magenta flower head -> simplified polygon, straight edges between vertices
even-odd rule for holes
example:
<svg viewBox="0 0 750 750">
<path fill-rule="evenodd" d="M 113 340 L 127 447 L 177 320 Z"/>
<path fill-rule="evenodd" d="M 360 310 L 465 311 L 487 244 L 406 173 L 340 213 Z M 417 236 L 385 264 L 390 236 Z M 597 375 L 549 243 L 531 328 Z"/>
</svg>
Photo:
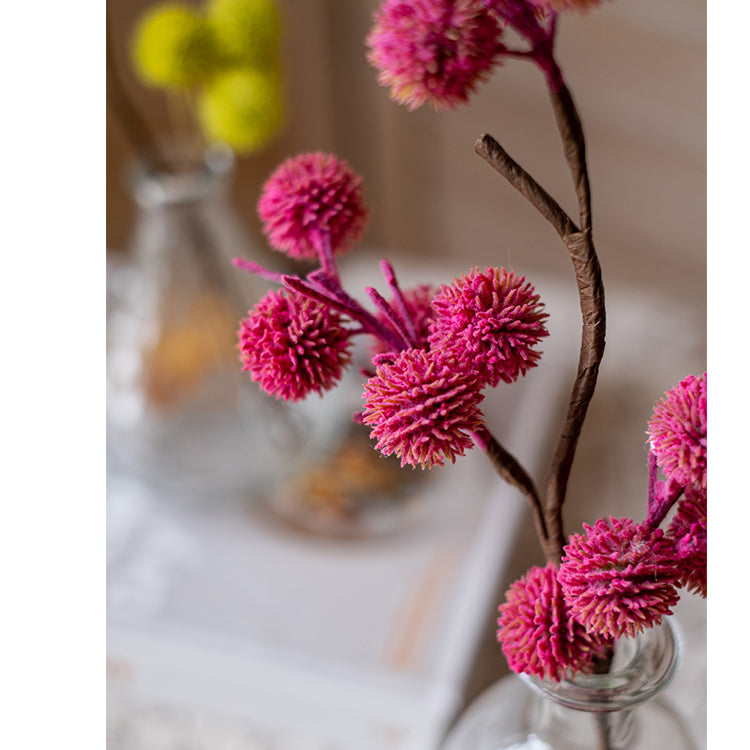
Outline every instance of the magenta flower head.
<svg viewBox="0 0 750 750">
<path fill-rule="evenodd" d="M 346 366 L 351 361 L 349 332 L 341 325 L 341 317 L 325 305 L 292 292 L 272 290 L 258 303 L 248 317 L 242 320 L 238 331 L 240 358 L 243 368 L 270 395 L 286 401 L 300 401 L 314 391 L 320 394 L 334 386 L 340 379 Z"/>
<path fill-rule="evenodd" d="M 557 579 L 558 568 L 551 562 L 545 567 L 534 567 L 512 585 L 506 594 L 506 600 L 499 608 L 497 637 L 511 669 L 518 673 L 532 674 L 544 679 L 559 681 L 572 672 L 589 671 L 593 659 L 611 641 L 607 638 L 587 633 L 585 629 L 572 615 L 570 609 L 565 602 L 562 591 Z"/>
<path fill-rule="evenodd" d="M 317 152 L 301 154 L 287 160 L 278 167 L 264 185 L 258 205 L 258 212 L 270 244 L 275 249 L 297 259 L 315 259 L 323 250 L 324 244 L 328 242 L 333 253 L 342 253 L 362 237 L 368 221 L 369 211 L 364 203 L 361 186 L 362 180 L 346 162 L 331 154 Z"/>
<path fill-rule="evenodd" d="M 674 541 L 681 566 L 682 574 L 681 585 L 686 587 L 689 591 L 699 594 L 705 599 L 707 595 L 707 505 L 705 491 L 694 487 L 688 487 L 678 504 L 676 513 L 668 529 L 668 534 Z"/>
<path fill-rule="evenodd" d="M 632 520 L 610 518 L 609 523 L 601 518 L 592 526 L 584 524 L 585 534 L 573 534 L 565 548 L 558 577 L 563 589 L 565 599 L 573 614 L 584 626 L 588 632 L 615 638 L 632 637 L 644 629 L 660 624 L 662 617 L 669 614 L 679 598 L 677 590 L 680 584 L 681 568 L 676 558 L 674 543 L 665 537 L 661 529 L 652 530 L 645 524 L 636 525 Z"/>
<path fill-rule="evenodd" d="M 397 354 L 382 356 L 376 370 L 376 375 L 365 382 L 363 398 L 366 404 L 361 421 L 372 427 L 371 436 L 377 440 L 376 448 L 385 455 L 394 454 L 400 458 L 402 467 L 407 464 L 427 468 L 443 464 L 446 458 L 452 461 L 474 445 L 470 434 L 483 425 L 483 416 L 478 405 L 484 398 L 453 360 L 444 358 L 440 352 L 430 352 L 418 349 L 407 349 Z"/>
<path fill-rule="evenodd" d="M 444 285 L 433 301 L 434 320 L 429 340 L 431 348 L 440 348 L 454 355 L 465 368 L 473 368 L 482 385 L 496 386 L 501 380 L 509 384 L 538 363 L 541 353 L 534 348 L 540 339 L 548 335 L 544 323 L 548 317 L 533 287 L 525 279 L 503 269 L 488 268 L 482 273 L 475 267 L 468 276 L 463 275 L 450 286 Z"/>
<path fill-rule="evenodd" d="M 478 83 L 487 79 L 503 48 L 500 42 L 501 29 L 494 15 L 482 3 L 475 0 L 385 0 L 374 16 L 375 24 L 367 38 L 368 60 L 378 71 L 378 83 L 391 89 L 391 98 L 413 110 L 428 102 L 437 110 L 447 110 L 466 102 Z"/>
<path fill-rule="evenodd" d="M 648 428 L 649 439 L 658 463 L 665 475 L 685 487 L 694 485 L 705 489 L 707 484 L 707 378 L 705 372 L 702 377 L 690 375 L 666 393 L 664 398 L 656 404 Z"/>
</svg>

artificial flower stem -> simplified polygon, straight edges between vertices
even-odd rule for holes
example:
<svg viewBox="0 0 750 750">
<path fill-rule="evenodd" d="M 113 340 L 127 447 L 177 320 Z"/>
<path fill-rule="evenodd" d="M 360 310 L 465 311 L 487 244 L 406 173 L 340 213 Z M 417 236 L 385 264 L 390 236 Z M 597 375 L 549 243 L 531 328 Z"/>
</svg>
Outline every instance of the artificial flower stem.
<svg viewBox="0 0 750 750">
<path fill-rule="evenodd" d="M 343 313 L 360 323 L 363 331 L 377 337 L 391 349 L 398 352 L 403 348 L 403 343 L 394 333 L 358 304 L 353 301 L 349 302 L 339 299 L 326 290 L 315 288 L 297 277 L 289 275 L 283 275 L 282 280 L 285 287 L 302 295 L 311 298 Z"/>
<path fill-rule="evenodd" d="M 327 231 L 320 239 L 318 243 L 318 254 L 322 270 L 339 282 L 339 273 L 335 261 L 331 243 L 330 235 Z"/>
<path fill-rule="evenodd" d="M 579 301 L 582 319 L 581 343 L 576 378 L 572 388 L 565 422 L 559 437 L 548 478 L 546 500 L 549 512 L 554 513 L 564 502 L 567 485 L 578 441 L 591 399 L 593 395 L 604 350 L 606 322 L 603 287 L 600 267 L 592 244 L 589 229 L 563 237 L 573 264 L 579 292 Z"/>
<path fill-rule="evenodd" d="M 390 263 L 387 259 L 380 260 L 381 271 L 393 296 L 394 302 L 400 315 L 403 320 L 409 335 L 412 347 L 417 345 L 417 335 L 415 326 L 410 314 L 404 297 L 397 280 L 395 271 Z"/>
<path fill-rule="evenodd" d="M 483 134 L 476 142 L 474 146 L 475 152 L 497 171 L 530 202 L 553 227 L 562 238 L 579 231 L 568 215 L 544 188 L 510 156 L 496 140 L 489 134 Z"/>
<path fill-rule="evenodd" d="M 231 261 L 235 267 L 258 276 L 267 280 L 283 284 L 284 274 L 272 271 L 265 268 L 259 264 L 253 261 L 241 258 L 235 258 Z"/>
<path fill-rule="evenodd" d="M 562 556 L 562 544 L 559 539 L 551 539 L 548 529 L 543 507 L 533 481 L 530 476 L 514 456 L 505 449 L 485 426 L 472 433 L 472 437 L 476 445 L 485 452 L 499 476 L 506 482 L 520 490 L 529 503 L 537 531 L 537 535 L 546 558 L 548 562 L 553 562 L 558 565 Z"/>
<path fill-rule="evenodd" d="M 311 288 L 316 289 L 325 295 L 336 299 L 348 307 L 350 317 L 354 317 L 365 325 L 369 325 L 369 333 L 378 336 L 378 330 L 382 330 L 387 339 L 380 336 L 381 340 L 392 348 L 395 343 L 400 341 L 394 350 L 398 351 L 413 346 L 405 332 L 404 326 L 384 299 L 374 289 L 366 288 L 367 293 L 392 325 L 392 330 L 371 315 L 353 298 L 344 290 L 338 277 L 333 277 L 320 268 L 308 275 L 307 282 Z"/>
<path fill-rule="evenodd" d="M 554 58 L 550 55 L 551 72 L 547 75 L 550 94 L 566 160 L 570 169 L 579 206 L 580 232 L 566 233 L 563 237 L 572 261 L 579 292 L 579 301 L 582 319 L 582 333 L 577 375 L 571 393 L 566 421 L 559 438 L 547 484 L 546 499 L 547 512 L 552 515 L 562 507 L 578 440 L 597 381 L 600 363 L 604 353 L 606 325 L 606 314 L 601 270 L 592 237 L 591 196 L 586 157 L 585 139 L 581 122 L 571 94 L 564 82 Z"/>
<path fill-rule="evenodd" d="M 372 287 L 366 287 L 366 292 L 377 308 L 386 318 L 403 342 L 399 349 L 409 348 L 413 348 L 414 344 L 410 339 L 409 335 L 404 323 L 383 297 Z"/>
<path fill-rule="evenodd" d="M 548 82 L 553 109 L 564 150 L 564 154 L 573 178 L 576 195 L 578 200 L 580 225 L 582 230 L 591 230 L 591 196 L 590 185 L 586 160 L 586 148 L 582 125 L 570 91 L 564 83 L 553 88 L 553 82 L 548 77 Z"/>
</svg>

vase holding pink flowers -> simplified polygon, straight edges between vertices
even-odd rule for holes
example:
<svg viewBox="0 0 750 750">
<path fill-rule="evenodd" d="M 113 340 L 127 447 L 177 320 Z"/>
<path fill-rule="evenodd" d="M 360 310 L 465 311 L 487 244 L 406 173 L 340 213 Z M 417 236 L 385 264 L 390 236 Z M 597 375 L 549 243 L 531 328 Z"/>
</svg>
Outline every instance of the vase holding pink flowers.
<svg viewBox="0 0 750 750">
<path fill-rule="evenodd" d="M 576 673 L 557 681 L 526 675 L 520 679 L 510 676 L 496 683 L 479 696 L 451 730 L 441 746 L 442 750 L 626 750 L 645 750 L 661 748 L 691 750 L 695 747 L 669 705 L 661 701 L 659 694 L 670 682 L 679 666 L 681 649 L 679 633 L 672 620 L 665 620 L 661 626 L 644 631 L 634 638 L 617 641 L 608 671 L 601 673 Z"/>
<path fill-rule="evenodd" d="M 621 750 L 692 747 L 675 720 L 653 708 L 679 662 L 679 645 L 670 618 L 683 591 L 707 595 L 707 375 L 688 375 L 657 404 L 647 430 L 648 483 L 643 489 L 643 520 L 618 517 L 600 518 L 579 533 L 566 533 L 562 512 L 577 445 L 596 386 L 604 351 L 606 319 L 603 278 L 593 238 L 591 190 L 582 122 L 555 53 L 558 14 L 569 10 L 586 12 L 600 3 L 592 0 L 385 0 L 375 14 L 367 55 L 394 100 L 412 109 L 427 104 L 443 111 L 465 103 L 493 69 L 509 58 L 531 61 L 544 77 L 576 197 L 577 215 L 572 216 L 488 133 L 478 138 L 474 150 L 528 201 L 559 236 L 572 262 L 582 316 L 578 369 L 543 488 L 490 431 L 482 407 L 485 390 L 515 381 L 540 364 L 547 315 L 542 301 L 526 278 L 504 268 L 475 268 L 439 288 L 401 288 L 391 263 L 383 259 L 380 269 L 387 293 L 368 286 L 369 308 L 343 287 L 336 260 L 359 237 L 366 215 L 351 167 L 331 154 L 303 154 L 289 160 L 269 179 L 259 205 L 269 242 L 288 256 L 317 260 L 317 267 L 305 276 L 282 274 L 238 258 L 238 267 L 278 285 L 248 314 L 239 333 L 243 367 L 271 396 L 295 400 L 335 387 L 350 364 L 350 341 L 363 335 L 373 340 L 370 363 L 362 369 L 362 405 L 354 420 L 368 427 L 377 451 L 423 470 L 454 461 L 475 446 L 485 453 L 502 480 L 512 484 L 529 505 L 544 560 L 511 585 L 499 610 L 497 637 L 509 665 L 544 700 L 518 703 L 512 696 L 521 679 L 494 688 L 457 725 L 446 746 L 452 750 L 589 750 Z M 510 719 L 502 711 L 506 700 L 512 707 Z"/>
</svg>

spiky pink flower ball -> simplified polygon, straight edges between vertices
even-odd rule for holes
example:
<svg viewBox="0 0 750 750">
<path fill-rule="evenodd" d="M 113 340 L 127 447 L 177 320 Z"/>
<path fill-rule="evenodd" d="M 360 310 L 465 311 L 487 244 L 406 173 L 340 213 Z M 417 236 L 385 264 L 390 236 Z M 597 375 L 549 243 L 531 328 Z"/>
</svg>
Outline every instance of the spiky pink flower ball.
<svg viewBox="0 0 750 750">
<path fill-rule="evenodd" d="M 662 529 L 651 530 L 646 524 L 636 524 L 630 519 L 609 518 L 609 523 L 601 518 L 592 526 L 584 524 L 585 534 L 573 534 L 565 548 L 558 578 L 562 586 L 566 602 L 574 615 L 584 626 L 588 632 L 616 638 L 624 636 L 632 637 L 643 630 L 659 624 L 663 616 L 671 614 L 671 609 L 679 599 L 677 589 L 680 585 L 681 567 L 677 561 L 673 542 L 664 536 Z"/>
<path fill-rule="evenodd" d="M 564 599 L 561 587 L 557 579 L 558 569 L 552 562 L 545 567 L 534 566 L 523 577 L 512 584 L 506 594 L 506 600 L 499 608 L 497 638 L 510 667 L 514 672 L 530 674 L 557 681 L 576 671 L 589 672 L 592 661 L 611 641 L 607 638 L 587 633 L 585 629 L 573 616 Z"/>
<path fill-rule="evenodd" d="M 415 348 L 428 348 L 429 325 L 432 319 L 432 312 L 431 303 L 435 290 L 431 284 L 420 284 L 415 287 L 403 290 L 403 296 L 406 310 L 414 330 L 416 342 Z M 389 351 L 388 347 L 380 340 L 376 339 L 372 349 L 373 356 Z M 386 316 L 381 312 L 376 312 L 376 317 L 382 322 L 387 322 Z M 394 305 L 393 298 L 389 304 Z"/>
<path fill-rule="evenodd" d="M 705 490 L 688 487 L 678 504 L 676 513 L 668 529 L 668 534 L 674 541 L 677 552 L 677 556 L 681 563 L 682 575 L 681 584 L 692 592 L 700 594 L 705 599 L 707 595 L 707 506 Z"/>
<path fill-rule="evenodd" d="M 483 385 L 495 387 L 501 380 L 509 384 L 538 363 L 541 353 L 534 348 L 542 338 L 548 335 L 544 323 L 548 317 L 539 298 L 531 284 L 504 269 L 486 267 L 483 273 L 476 268 L 456 279 L 451 286 L 444 285 L 433 300 L 434 319 L 429 340 L 431 348 L 440 348 L 456 357 L 464 368 L 472 368 Z"/>
<path fill-rule="evenodd" d="M 333 253 L 343 253 L 362 237 L 368 221 L 369 211 L 365 205 L 361 186 L 362 180 L 346 162 L 331 154 L 317 152 L 300 154 L 283 162 L 273 173 L 264 185 L 258 205 L 258 212 L 270 244 L 273 248 L 294 258 L 315 260 L 325 241 L 329 241 Z"/>
<path fill-rule="evenodd" d="M 299 401 L 314 391 L 320 394 L 334 386 L 340 379 L 351 359 L 349 333 L 342 325 L 341 316 L 322 304 L 292 292 L 270 290 L 241 323 L 238 333 L 241 367 L 270 395 L 286 401 Z"/>
<path fill-rule="evenodd" d="M 702 377 L 690 375 L 666 393 L 664 398 L 656 404 L 648 428 L 649 439 L 658 464 L 666 475 L 685 487 L 694 484 L 705 489 L 707 482 L 707 377 L 705 372 Z"/>
<path fill-rule="evenodd" d="M 428 102 L 437 110 L 447 110 L 467 101 L 477 84 L 487 79 L 491 68 L 498 63 L 502 47 L 500 40 L 502 30 L 493 14 L 481 3 L 474 0 L 385 0 L 374 16 L 375 24 L 367 38 L 368 60 L 378 71 L 378 83 L 390 88 L 391 98 L 413 110 Z"/>
<path fill-rule="evenodd" d="M 361 421 L 372 427 L 371 436 L 377 440 L 376 448 L 385 455 L 394 454 L 400 458 L 402 467 L 407 464 L 427 468 L 443 464 L 446 458 L 453 462 L 473 445 L 471 434 L 483 424 L 483 416 L 478 406 L 483 397 L 454 361 L 443 357 L 441 353 L 415 349 L 407 349 L 390 357 L 386 356 L 377 367 L 376 374 L 365 383 L 363 397 L 365 405 Z"/>
</svg>

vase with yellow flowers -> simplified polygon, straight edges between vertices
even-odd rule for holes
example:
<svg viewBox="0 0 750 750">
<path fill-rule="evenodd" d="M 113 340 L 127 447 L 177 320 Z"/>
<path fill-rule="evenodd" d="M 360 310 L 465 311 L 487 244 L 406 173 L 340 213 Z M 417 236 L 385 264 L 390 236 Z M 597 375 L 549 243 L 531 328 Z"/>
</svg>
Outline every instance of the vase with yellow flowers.
<svg viewBox="0 0 750 750">
<path fill-rule="evenodd" d="M 236 371 L 234 340 L 237 316 L 259 297 L 258 285 L 232 274 L 231 257 L 252 255 L 254 246 L 231 205 L 229 192 L 237 157 L 250 157 L 268 146 L 283 126 L 284 110 L 280 49 L 282 18 L 274 0 L 210 0 L 200 7 L 172 1 L 155 5 L 144 12 L 133 29 L 129 51 L 133 69 L 141 83 L 163 94 L 169 119 L 168 131 L 156 134 L 129 97 L 108 46 L 108 100 L 136 155 L 126 177 L 136 210 L 126 267 L 113 274 L 108 322 L 108 436 L 112 454 L 123 467 L 163 487 L 185 494 L 220 494 L 260 488 L 278 466 L 279 448 L 298 450 L 307 442 L 306 427 L 280 405 L 250 389 Z"/>
</svg>

